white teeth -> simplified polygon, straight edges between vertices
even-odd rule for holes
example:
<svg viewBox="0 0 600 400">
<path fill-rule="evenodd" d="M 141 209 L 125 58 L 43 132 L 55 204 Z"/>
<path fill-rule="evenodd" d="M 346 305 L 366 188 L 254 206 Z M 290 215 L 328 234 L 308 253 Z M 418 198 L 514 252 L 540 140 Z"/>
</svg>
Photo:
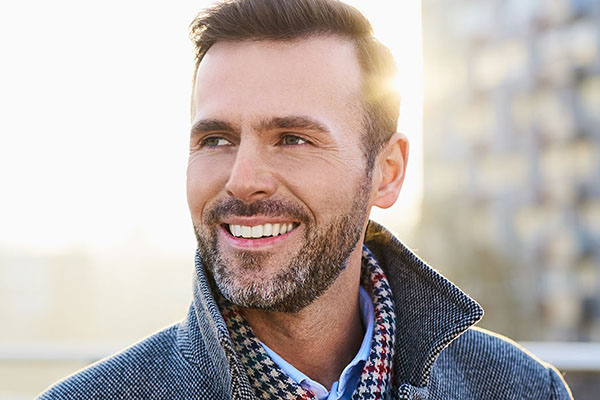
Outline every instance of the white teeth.
<svg viewBox="0 0 600 400">
<path fill-rule="evenodd" d="M 241 236 L 245 238 L 249 238 L 252 236 L 251 233 L 251 227 L 247 226 L 241 226 Z"/>
<path fill-rule="evenodd" d="M 254 238 L 258 238 L 263 236 L 263 226 L 261 225 L 256 225 L 258 226 L 253 226 L 251 229 L 253 239 Z"/>
<path fill-rule="evenodd" d="M 228 226 L 228 228 L 231 234 L 236 237 L 252 238 L 256 238 L 281 235 L 287 233 L 293 229 L 293 223 L 278 223 L 272 224 L 268 223 L 266 224 L 253 226 L 235 225 L 232 224 Z"/>
<path fill-rule="evenodd" d="M 263 224 L 263 233 L 262 231 L 263 236 L 271 236 L 272 234 L 272 224 L 267 223 L 269 224 Z"/>
</svg>

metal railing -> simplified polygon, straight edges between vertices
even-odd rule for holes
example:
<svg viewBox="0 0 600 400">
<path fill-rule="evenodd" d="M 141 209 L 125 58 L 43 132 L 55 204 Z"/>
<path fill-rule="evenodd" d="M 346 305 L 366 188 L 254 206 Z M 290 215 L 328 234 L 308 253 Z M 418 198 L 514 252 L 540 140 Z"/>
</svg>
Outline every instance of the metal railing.
<svg viewBox="0 0 600 400">
<path fill-rule="evenodd" d="M 520 345 L 544 361 L 550 363 L 560 370 L 579 371 L 596 371 L 600 372 L 600 343 L 566 342 L 521 342 Z"/>
</svg>

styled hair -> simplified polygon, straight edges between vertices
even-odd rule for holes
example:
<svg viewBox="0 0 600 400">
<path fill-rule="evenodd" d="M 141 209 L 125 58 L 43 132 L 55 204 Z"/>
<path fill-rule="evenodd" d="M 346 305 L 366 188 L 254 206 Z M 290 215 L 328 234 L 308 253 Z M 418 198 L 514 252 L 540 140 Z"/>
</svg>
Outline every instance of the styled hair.
<svg viewBox="0 0 600 400">
<path fill-rule="evenodd" d="M 371 24 L 356 8 L 337 0 L 229 0 L 217 4 L 201 12 L 190 25 L 190 37 L 195 46 L 196 57 L 195 72 L 206 53 L 215 42 L 257 40 L 285 41 L 306 38 L 319 35 L 332 35 L 348 39 L 354 43 L 362 75 L 362 91 L 360 101 L 363 111 L 364 129 L 362 135 L 363 149 L 369 170 L 373 166 L 375 158 L 396 130 L 400 104 L 400 97 L 393 89 L 391 83 L 397 73 L 397 68 L 390 50 L 374 37 Z"/>
</svg>

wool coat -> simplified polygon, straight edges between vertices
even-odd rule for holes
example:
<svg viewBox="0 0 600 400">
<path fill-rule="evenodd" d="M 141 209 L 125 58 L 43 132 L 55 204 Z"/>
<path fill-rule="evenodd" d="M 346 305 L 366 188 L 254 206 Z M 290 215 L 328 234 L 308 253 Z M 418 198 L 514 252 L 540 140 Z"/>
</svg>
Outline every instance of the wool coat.
<svg viewBox="0 0 600 400">
<path fill-rule="evenodd" d="M 506 338 L 472 326 L 483 316 L 483 310 L 476 302 L 422 261 L 380 225 L 370 221 L 364 243 L 371 251 L 384 271 L 391 286 L 396 310 L 396 336 L 393 365 L 393 391 L 384 398 L 405 399 L 572 399 L 571 393 L 559 372 Z M 197 254 L 193 301 L 186 319 L 147 338 L 119 353 L 102 360 L 54 385 L 39 396 L 39 400 L 211 399 L 255 399 L 246 371 L 232 345 L 227 328 L 215 301 L 200 259 Z"/>
</svg>

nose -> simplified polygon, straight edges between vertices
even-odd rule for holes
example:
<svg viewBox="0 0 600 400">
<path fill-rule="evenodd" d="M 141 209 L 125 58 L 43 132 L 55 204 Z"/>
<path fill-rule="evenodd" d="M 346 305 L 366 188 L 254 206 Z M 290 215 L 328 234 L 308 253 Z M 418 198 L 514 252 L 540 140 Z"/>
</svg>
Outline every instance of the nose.
<svg viewBox="0 0 600 400">
<path fill-rule="evenodd" d="M 273 195 L 277 188 L 276 180 L 270 170 L 268 156 L 266 149 L 262 149 L 259 143 L 251 141 L 242 141 L 238 147 L 235 160 L 228 180 L 225 187 L 227 194 L 248 203 L 258 200 L 267 198 Z"/>
</svg>

